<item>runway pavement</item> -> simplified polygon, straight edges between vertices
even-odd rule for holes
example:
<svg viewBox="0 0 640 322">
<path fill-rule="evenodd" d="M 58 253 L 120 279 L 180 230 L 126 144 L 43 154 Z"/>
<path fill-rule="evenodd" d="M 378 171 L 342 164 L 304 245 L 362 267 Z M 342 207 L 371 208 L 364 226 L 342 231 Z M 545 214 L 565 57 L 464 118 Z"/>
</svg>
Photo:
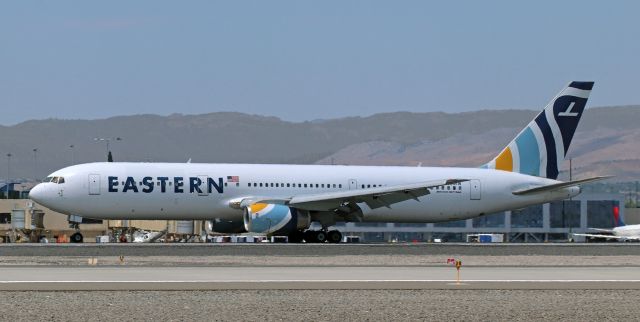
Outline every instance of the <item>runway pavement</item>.
<svg viewBox="0 0 640 322">
<path fill-rule="evenodd" d="M 567 256 L 640 256 L 640 243 L 562 244 L 513 244 L 509 243 L 493 244 L 468 244 L 464 243 L 430 244 L 423 243 L 395 244 L 214 244 L 207 244 L 0 244 L 0 256 L 160 256 L 304 256 L 309 255 L 320 256 L 367 255 L 449 255 L 500 256 L 529 255 Z"/>
<path fill-rule="evenodd" d="M 553 289 L 558 290 L 581 289 L 640 289 L 640 270 L 636 267 L 534 267 L 462 267 L 460 284 L 456 279 L 456 269 L 452 267 L 377 267 L 373 266 L 365 267 L 336 266 L 330 267 L 156 267 L 129 267 L 125 266 L 87 267 L 46 266 L 42 267 L 1 267 L 0 290 L 41 291 L 138 290 L 248 290 L 271 289 L 275 290 L 292 289 L 377 289 L 381 290 L 400 289 L 410 290 L 427 289 Z"/>
</svg>

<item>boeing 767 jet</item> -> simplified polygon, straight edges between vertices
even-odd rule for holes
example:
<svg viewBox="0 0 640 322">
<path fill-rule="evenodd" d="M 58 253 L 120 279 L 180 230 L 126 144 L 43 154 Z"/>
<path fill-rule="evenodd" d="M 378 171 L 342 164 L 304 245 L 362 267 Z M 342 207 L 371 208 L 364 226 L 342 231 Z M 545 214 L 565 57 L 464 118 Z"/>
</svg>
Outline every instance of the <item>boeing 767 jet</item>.
<svg viewBox="0 0 640 322">
<path fill-rule="evenodd" d="M 570 82 L 491 162 L 472 168 L 316 165 L 238 164 L 153 163 L 115 162 L 79 164 L 56 171 L 31 190 L 30 195 L 33 200 L 53 210 L 70 215 L 100 219 L 206 220 L 214 231 L 225 233 L 254 233 L 289 236 L 290 242 L 341 242 L 342 234 L 332 227 L 338 222 L 372 222 L 425 223 L 461 220 L 577 196 L 581 190 L 578 185 L 605 178 L 598 177 L 569 182 L 557 181 L 560 166 L 564 160 L 593 86 L 593 82 Z M 319 222 L 320 230 L 309 230 L 312 222 Z M 79 241 L 83 238 L 77 232 L 72 238 Z"/>
</svg>

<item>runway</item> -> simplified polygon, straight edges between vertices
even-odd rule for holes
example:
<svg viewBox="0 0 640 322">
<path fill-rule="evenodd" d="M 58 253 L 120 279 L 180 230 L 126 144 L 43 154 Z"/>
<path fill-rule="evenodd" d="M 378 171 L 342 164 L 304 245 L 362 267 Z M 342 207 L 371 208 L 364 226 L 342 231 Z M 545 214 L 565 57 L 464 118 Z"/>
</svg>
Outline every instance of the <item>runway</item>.
<svg viewBox="0 0 640 322">
<path fill-rule="evenodd" d="M 82 291 L 105 290 L 119 291 L 128 290 L 236 290 L 339 289 L 343 290 L 366 289 L 388 290 L 397 289 L 411 290 L 430 289 L 502 289 L 509 290 L 532 289 L 568 290 L 575 289 L 621 289 L 640 290 L 640 270 L 636 267 L 537 267 L 533 268 L 519 267 L 463 267 L 461 271 L 461 281 L 457 284 L 455 267 L 355 267 L 345 266 L 321 267 L 131 267 L 124 266 L 86 267 L 46 266 L 42 267 L 3 267 L 1 271 L 0 290 L 39 291 Z"/>
<path fill-rule="evenodd" d="M 400 255 L 442 255 L 505 256 L 530 255 L 559 256 L 640 256 L 640 243 L 600 243 L 578 244 L 561 243 L 525 244 L 499 243 L 501 244 L 455 243 L 436 244 L 432 243 L 362 244 L 218 244 L 211 243 L 205 244 L 156 244 L 0 244 L 0 256 L 161 256 L 302 256 L 307 256 Z"/>
</svg>

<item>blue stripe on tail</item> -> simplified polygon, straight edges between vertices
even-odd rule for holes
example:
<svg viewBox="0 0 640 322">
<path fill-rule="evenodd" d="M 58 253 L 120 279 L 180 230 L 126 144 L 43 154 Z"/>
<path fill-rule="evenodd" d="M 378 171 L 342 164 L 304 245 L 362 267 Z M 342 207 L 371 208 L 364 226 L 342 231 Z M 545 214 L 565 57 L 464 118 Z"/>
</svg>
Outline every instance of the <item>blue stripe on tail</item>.
<svg viewBox="0 0 640 322">
<path fill-rule="evenodd" d="M 540 156 L 538 144 L 531 128 L 527 127 L 520 136 L 516 137 L 516 142 L 519 153 L 520 167 L 520 173 L 536 176 L 540 176 Z"/>
</svg>

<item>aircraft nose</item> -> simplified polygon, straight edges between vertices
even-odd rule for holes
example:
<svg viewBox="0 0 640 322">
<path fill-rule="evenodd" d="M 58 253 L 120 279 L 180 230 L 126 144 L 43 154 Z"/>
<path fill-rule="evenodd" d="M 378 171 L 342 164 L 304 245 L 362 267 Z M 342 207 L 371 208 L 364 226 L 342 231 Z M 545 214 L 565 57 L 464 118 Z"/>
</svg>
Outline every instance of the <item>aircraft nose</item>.
<svg viewBox="0 0 640 322">
<path fill-rule="evenodd" d="M 38 203 L 42 204 L 42 203 L 46 197 L 46 189 L 42 183 L 41 183 L 39 184 L 38 184 L 30 190 L 29 195 L 30 198 Z"/>
</svg>

